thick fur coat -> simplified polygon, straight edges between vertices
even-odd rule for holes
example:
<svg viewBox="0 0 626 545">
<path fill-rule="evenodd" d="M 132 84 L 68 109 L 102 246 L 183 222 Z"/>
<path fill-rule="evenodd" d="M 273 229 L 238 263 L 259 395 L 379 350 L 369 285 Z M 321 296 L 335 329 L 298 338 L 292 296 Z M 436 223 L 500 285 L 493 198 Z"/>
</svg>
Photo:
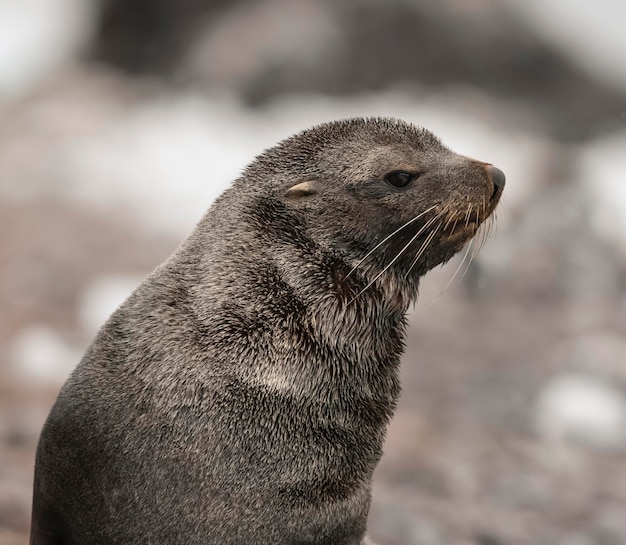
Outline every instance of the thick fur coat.
<svg viewBox="0 0 626 545">
<path fill-rule="evenodd" d="M 501 193 L 486 164 L 454 154 L 429 132 L 394 119 L 355 119 L 322 125 L 292 137 L 259 156 L 209 210 L 194 231 L 169 260 L 156 269 L 106 323 L 61 391 L 42 432 L 37 455 L 31 545 L 167 544 L 172 545 L 356 545 L 364 543 L 373 472 L 381 456 L 385 431 L 399 395 L 398 369 L 405 332 L 405 311 L 417 295 L 419 277 L 457 252 L 492 212 Z M 411 176 L 406 188 L 393 185 L 405 181 L 397 172 Z"/>
</svg>

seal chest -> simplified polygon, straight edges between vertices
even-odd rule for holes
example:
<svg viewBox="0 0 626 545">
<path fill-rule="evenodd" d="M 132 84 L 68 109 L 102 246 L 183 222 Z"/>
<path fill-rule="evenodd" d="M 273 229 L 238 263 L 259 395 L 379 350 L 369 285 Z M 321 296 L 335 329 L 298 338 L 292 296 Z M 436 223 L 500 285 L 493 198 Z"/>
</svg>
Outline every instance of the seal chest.
<svg viewBox="0 0 626 545">
<path fill-rule="evenodd" d="M 420 276 L 458 253 L 493 212 L 504 188 L 504 173 L 492 166 L 451 152 L 430 132 L 396 119 L 349 119 L 321 125 L 291 137 L 260 155 L 213 205 L 191 235 L 167 262 L 156 269 L 109 319 L 61 391 L 41 434 L 36 463 L 31 544 L 118 544 L 364 544 L 373 470 L 381 456 L 385 430 L 399 395 L 398 366 L 404 342 L 407 307 L 415 300 Z"/>
</svg>

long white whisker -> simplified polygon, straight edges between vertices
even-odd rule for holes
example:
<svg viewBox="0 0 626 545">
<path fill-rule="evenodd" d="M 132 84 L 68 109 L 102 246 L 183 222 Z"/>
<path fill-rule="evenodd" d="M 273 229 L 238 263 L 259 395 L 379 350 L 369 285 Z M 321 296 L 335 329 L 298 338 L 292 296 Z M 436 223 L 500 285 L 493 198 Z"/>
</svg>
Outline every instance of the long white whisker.
<svg viewBox="0 0 626 545">
<path fill-rule="evenodd" d="M 449 216 L 447 222 L 446 220 L 446 224 L 444 226 L 444 231 L 446 230 L 448 226 L 454 219 L 454 217 L 453 216 Z"/>
<path fill-rule="evenodd" d="M 444 287 L 438 294 L 423 310 L 424 311 L 428 310 L 444 292 L 448 289 L 463 266 L 466 260 L 470 254 L 470 251 L 472 248 L 474 240 L 472 239 L 468 245 L 460 262 L 457 268 L 454 273 L 450 279 Z"/>
<path fill-rule="evenodd" d="M 465 226 L 466 228 L 469 224 L 469 221 L 471 216 L 471 212 L 473 207 L 473 204 L 470 204 L 467 211 L 466 216 Z"/>
<path fill-rule="evenodd" d="M 433 240 L 436 233 L 441 226 L 441 222 L 428 236 L 425 240 L 413 261 L 412 262 L 407 272 L 405 273 L 404 278 L 407 278 L 412 269 L 418 261 L 432 240 Z"/>
<path fill-rule="evenodd" d="M 458 221 L 458 216 L 454 221 L 451 231 L 451 235 L 455 233 L 454 232 L 456 228 Z"/>
<path fill-rule="evenodd" d="M 472 242 L 476 241 L 473 246 L 472 255 L 472 260 L 477 256 L 481 249 L 485 238 L 484 239 L 485 229 L 479 228 L 479 231 L 472 240 Z"/>
<path fill-rule="evenodd" d="M 424 224 L 418 231 L 409 241 L 397 254 L 379 274 L 372 280 L 357 294 L 353 300 L 357 298 L 370 287 L 392 266 L 419 236 L 425 230 L 439 217 L 436 216 Z"/>
<path fill-rule="evenodd" d="M 471 265 L 475 257 L 476 256 L 471 256 L 463 273 L 460 279 L 459 278 L 459 282 L 462 282 L 464 278 L 468 272 Z"/>
<path fill-rule="evenodd" d="M 366 254 L 363 258 L 359 260 L 356 264 L 349 272 L 346 276 L 347 278 L 356 271 L 359 266 L 375 251 L 392 237 L 412 223 L 427 213 L 434 209 L 438 205 L 433 205 L 407 222 L 387 236 Z"/>
<path fill-rule="evenodd" d="M 436 233 L 442 226 L 443 222 L 440 222 L 438 226 L 436 227 L 425 241 L 415 257 L 412 262 L 404 276 L 404 278 L 407 278 L 413 268 L 425 250 L 428 244 L 433 240 Z M 440 218 L 446 213 L 448 208 L 453 204 L 451 200 L 437 215 L 434 219 Z"/>
</svg>

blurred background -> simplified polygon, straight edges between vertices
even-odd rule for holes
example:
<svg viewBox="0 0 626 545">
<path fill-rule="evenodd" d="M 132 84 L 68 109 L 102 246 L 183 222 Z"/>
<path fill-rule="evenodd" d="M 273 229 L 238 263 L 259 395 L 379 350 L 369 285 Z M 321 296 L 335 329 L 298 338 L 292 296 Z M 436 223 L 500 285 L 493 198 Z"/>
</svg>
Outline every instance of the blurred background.
<svg viewBox="0 0 626 545">
<path fill-rule="evenodd" d="M 41 427 L 59 388 L 106 317 L 149 272 L 175 249 L 214 199 L 258 152 L 292 133 L 319 122 L 355 115 L 394 115 L 431 129 L 456 151 L 498 165 L 508 177 L 497 230 L 462 279 L 453 277 L 459 260 L 433 272 L 425 279 L 417 307 L 412 311 L 408 345 L 402 368 L 404 391 L 376 477 L 370 527 L 372 536 L 383 545 L 619 545 L 626 543 L 626 180 L 626 4 L 609 0 L 439 0 L 229 0 L 0 0 L 0 545 L 27 544 L 35 446 Z"/>
</svg>

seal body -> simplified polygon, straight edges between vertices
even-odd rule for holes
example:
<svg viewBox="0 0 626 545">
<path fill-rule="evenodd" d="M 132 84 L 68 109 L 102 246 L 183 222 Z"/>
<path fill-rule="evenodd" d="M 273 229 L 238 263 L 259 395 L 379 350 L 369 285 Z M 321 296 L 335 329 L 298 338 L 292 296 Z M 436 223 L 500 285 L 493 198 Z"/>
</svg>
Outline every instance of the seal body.
<svg viewBox="0 0 626 545">
<path fill-rule="evenodd" d="M 351 119 L 322 125 L 294 136 L 259 156 L 211 208 L 195 230 L 169 260 L 155 270 L 110 318 L 60 392 L 40 437 L 36 463 L 31 544 L 118 544 L 225 545 L 234 544 L 335 545 L 364 543 L 373 471 L 381 456 L 385 430 L 399 395 L 398 367 L 405 333 L 405 312 L 417 294 L 418 280 L 427 270 L 450 259 L 473 235 L 497 204 L 505 180 L 494 167 L 453 153 L 429 132 L 395 119 Z"/>
</svg>

